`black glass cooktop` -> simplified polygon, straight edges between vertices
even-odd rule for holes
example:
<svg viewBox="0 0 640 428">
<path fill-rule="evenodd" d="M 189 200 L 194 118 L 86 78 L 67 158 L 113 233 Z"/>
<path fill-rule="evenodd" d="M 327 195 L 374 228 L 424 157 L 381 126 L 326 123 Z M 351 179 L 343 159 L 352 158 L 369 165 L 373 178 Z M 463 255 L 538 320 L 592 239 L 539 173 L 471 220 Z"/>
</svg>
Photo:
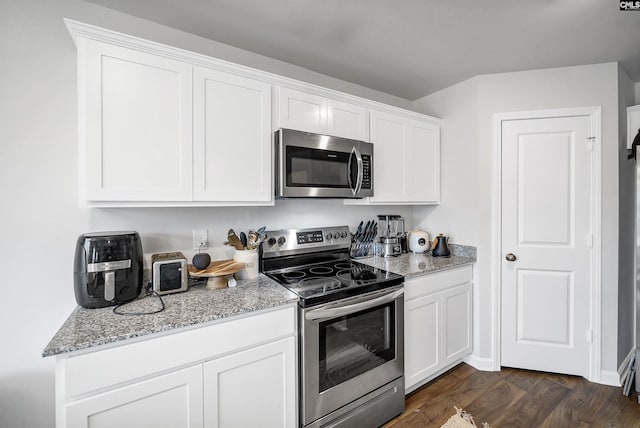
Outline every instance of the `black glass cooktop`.
<svg viewBox="0 0 640 428">
<path fill-rule="evenodd" d="M 360 263 L 348 260 L 340 260 L 321 263 L 317 263 L 310 265 L 287 268 L 264 273 L 299 296 L 301 306 L 306 307 L 376 290 L 400 284 L 405 280 L 402 276 Z"/>
</svg>

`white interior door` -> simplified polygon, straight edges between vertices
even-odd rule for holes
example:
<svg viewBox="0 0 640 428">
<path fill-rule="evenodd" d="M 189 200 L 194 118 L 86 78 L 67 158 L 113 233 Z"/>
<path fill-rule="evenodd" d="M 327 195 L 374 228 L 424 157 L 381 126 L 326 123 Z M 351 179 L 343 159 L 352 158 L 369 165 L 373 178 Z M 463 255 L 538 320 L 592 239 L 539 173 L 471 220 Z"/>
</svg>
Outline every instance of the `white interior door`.
<svg viewBox="0 0 640 428">
<path fill-rule="evenodd" d="M 502 121 L 502 310 L 501 365 L 511 367 L 587 376 L 589 368 L 590 306 L 590 254 L 592 242 L 590 211 L 591 149 L 590 134 L 591 124 L 589 116 L 574 116 L 511 120 Z"/>
</svg>

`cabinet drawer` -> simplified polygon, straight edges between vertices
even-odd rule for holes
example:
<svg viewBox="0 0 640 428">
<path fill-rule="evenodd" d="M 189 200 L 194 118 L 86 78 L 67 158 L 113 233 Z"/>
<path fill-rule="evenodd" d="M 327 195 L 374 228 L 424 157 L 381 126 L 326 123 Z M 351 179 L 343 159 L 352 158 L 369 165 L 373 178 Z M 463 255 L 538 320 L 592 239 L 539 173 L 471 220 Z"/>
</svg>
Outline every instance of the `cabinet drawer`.
<svg viewBox="0 0 640 428">
<path fill-rule="evenodd" d="M 472 281 L 472 266 L 468 265 L 447 270 L 427 274 L 423 276 L 411 278 L 405 280 L 405 300 L 408 301 L 416 298 L 422 296 L 456 286 L 468 283 Z"/>
<path fill-rule="evenodd" d="M 62 383 L 66 387 L 63 393 L 66 398 L 70 398 L 175 368 L 195 363 L 268 341 L 287 336 L 295 335 L 295 307 L 289 306 L 282 309 L 267 312 L 176 333 L 71 357 L 59 357 L 57 361 L 57 371 Z"/>
</svg>

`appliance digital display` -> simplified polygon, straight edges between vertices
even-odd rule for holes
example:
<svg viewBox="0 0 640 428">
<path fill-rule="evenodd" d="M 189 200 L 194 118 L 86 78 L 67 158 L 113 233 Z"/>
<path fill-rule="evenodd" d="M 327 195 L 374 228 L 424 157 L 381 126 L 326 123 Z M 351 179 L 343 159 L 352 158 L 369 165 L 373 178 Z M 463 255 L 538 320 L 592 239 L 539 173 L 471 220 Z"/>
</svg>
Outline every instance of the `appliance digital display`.
<svg viewBox="0 0 640 428">
<path fill-rule="evenodd" d="M 303 244 L 323 242 L 323 235 L 322 230 L 317 230 L 319 231 L 301 232 L 297 233 L 297 244 Z"/>
</svg>

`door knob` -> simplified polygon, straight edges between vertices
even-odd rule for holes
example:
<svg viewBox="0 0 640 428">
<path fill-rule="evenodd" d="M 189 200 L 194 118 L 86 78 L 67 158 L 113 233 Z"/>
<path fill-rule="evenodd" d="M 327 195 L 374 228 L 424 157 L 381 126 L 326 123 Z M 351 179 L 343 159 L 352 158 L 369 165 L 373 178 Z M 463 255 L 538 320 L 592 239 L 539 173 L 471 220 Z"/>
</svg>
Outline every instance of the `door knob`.
<svg viewBox="0 0 640 428">
<path fill-rule="evenodd" d="M 507 261 L 511 261 L 510 262 L 516 261 L 517 257 L 512 253 L 507 253 L 505 257 Z"/>
</svg>

